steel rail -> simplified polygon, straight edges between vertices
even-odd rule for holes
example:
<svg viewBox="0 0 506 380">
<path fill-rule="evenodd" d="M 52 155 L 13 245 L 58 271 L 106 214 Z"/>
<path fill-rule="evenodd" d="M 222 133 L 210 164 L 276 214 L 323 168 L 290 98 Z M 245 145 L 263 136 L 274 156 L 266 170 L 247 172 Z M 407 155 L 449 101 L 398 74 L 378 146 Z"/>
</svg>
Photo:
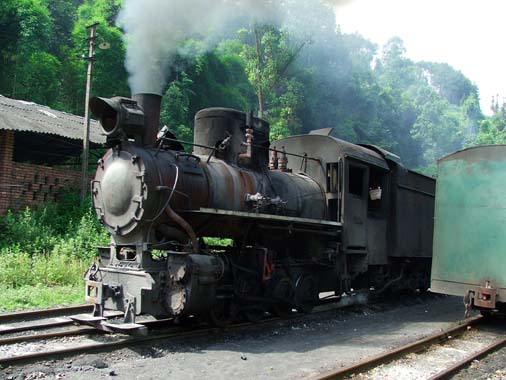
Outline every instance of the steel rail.
<svg viewBox="0 0 506 380">
<path fill-rule="evenodd" d="M 85 327 L 63 331 L 41 334 L 36 334 L 17 336 L 14 337 L 0 338 L 0 345 L 5 345 L 26 342 L 26 341 L 41 340 L 53 338 L 80 335 L 91 333 L 102 333 L 102 331 L 89 326 L 90 327 Z"/>
<path fill-rule="evenodd" d="M 209 327 L 211 328 L 196 329 L 149 335 L 145 337 L 130 337 L 117 341 L 96 343 L 38 352 L 33 352 L 25 354 L 11 356 L 0 358 L 0 366 L 4 367 L 16 365 L 21 363 L 28 362 L 38 359 L 45 359 L 73 354 L 79 354 L 92 351 L 93 353 L 142 344 L 154 341 L 172 338 L 185 338 L 209 335 L 223 330 L 223 328 L 217 327 Z M 238 323 L 227 328 L 230 329 L 235 329 L 243 327 L 268 323 L 275 321 L 279 321 L 279 318 L 271 318 L 255 323 Z"/>
<path fill-rule="evenodd" d="M 0 325 L 0 335 L 4 335 L 8 334 L 21 332 L 35 330 L 39 330 L 48 328 L 52 328 L 65 326 L 73 324 L 73 321 L 70 319 L 64 319 L 59 320 L 54 320 L 49 322 L 38 324 L 30 325 L 16 326 L 4 325 Z"/>
<path fill-rule="evenodd" d="M 401 347 L 391 350 L 369 358 L 364 361 L 327 374 L 318 378 L 318 380 L 331 380 L 342 379 L 361 372 L 365 372 L 381 364 L 384 364 L 392 361 L 395 359 L 410 353 L 422 351 L 428 347 L 428 346 L 446 341 L 452 337 L 460 335 L 466 332 L 469 326 L 476 324 L 483 319 L 479 316 L 465 321 L 460 325 L 432 335 Z"/>
<path fill-rule="evenodd" d="M 186 327 L 188 330 L 158 334 L 149 335 L 145 337 L 131 337 L 115 342 L 106 342 L 86 345 L 41 352 L 36 352 L 8 357 L 0 358 L 0 367 L 15 365 L 40 359 L 45 359 L 57 356 L 64 356 L 92 351 L 95 352 L 105 351 L 124 347 L 137 345 L 153 341 L 161 340 L 169 338 L 179 338 L 209 335 L 213 333 L 228 330 L 236 329 L 282 321 L 294 321 L 305 318 L 308 314 L 295 314 L 287 318 L 272 317 L 253 322 L 241 322 L 233 324 L 227 327 L 210 327 L 204 328 Z M 142 324 L 149 325 L 149 327 L 158 327 L 173 319 L 159 320 L 141 322 L 137 322 Z M 341 308 L 342 305 L 334 308 L 321 310 L 316 310 L 309 314 L 309 315 L 330 313 Z M 40 339 L 40 335 L 36 335 L 32 340 Z M 89 331 L 93 332 L 93 328 Z M 172 326 L 171 330 L 175 329 Z M 102 331 L 97 329 L 97 332 Z"/>
<path fill-rule="evenodd" d="M 46 329 L 65 326 L 70 325 L 76 323 L 68 317 L 54 317 L 53 320 L 48 320 L 50 321 L 35 324 L 18 326 L 5 325 L 0 325 L 0 335 L 3 335 L 21 332 L 29 331 Z M 120 312 L 106 311 L 105 317 L 109 319 L 117 317 L 124 314 Z"/>
<path fill-rule="evenodd" d="M 35 318 L 43 316 L 56 315 L 63 315 L 69 313 L 73 314 L 77 313 L 81 313 L 93 310 L 93 305 L 79 305 L 75 306 L 61 307 L 56 308 L 44 309 L 40 309 L 24 311 L 20 311 L 7 313 L 0 313 L 0 322 L 15 320 L 19 320 Z"/>
<path fill-rule="evenodd" d="M 5 345 L 9 344 L 20 343 L 28 341 L 49 339 L 69 336 L 89 334 L 106 334 L 107 332 L 103 330 L 90 326 L 85 325 L 79 328 L 61 331 L 52 332 L 40 334 L 34 334 L 17 336 L 4 338 L 0 338 L 0 345 Z M 143 321 L 137 322 L 151 328 L 170 327 L 166 322 L 173 322 L 173 319 L 160 319 L 162 320 Z"/>
<path fill-rule="evenodd" d="M 427 380 L 438 380 L 447 379 L 456 374 L 460 370 L 467 366 L 473 361 L 479 359 L 496 350 L 506 345 L 506 337 L 500 339 L 492 344 L 479 351 L 464 359 L 456 363 L 452 366 L 432 376 Z"/>
</svg>

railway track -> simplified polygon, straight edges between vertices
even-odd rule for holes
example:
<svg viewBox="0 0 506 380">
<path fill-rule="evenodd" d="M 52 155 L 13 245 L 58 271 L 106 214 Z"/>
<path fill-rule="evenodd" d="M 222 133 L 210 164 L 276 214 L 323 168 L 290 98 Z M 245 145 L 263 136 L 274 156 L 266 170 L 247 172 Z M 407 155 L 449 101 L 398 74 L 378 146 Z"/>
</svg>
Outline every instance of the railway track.
<svg viewBox="0 0 506 380">
<path fill-rule="evenodd" d="M 318 380 L 333 380 L 354 378 L 358 375 L 363 379 L 373 378 L 372 371 L 384 365 L 392 363 L 414 353 L 420 353 L 430 348 L 455 339 L 464 335 L 474 326 L 478 327 L 483 321 L 482 316 L 469 319 L 460 325 L 398 348 L 393 349 L 375 356 L 367 358 L 361 362 L 338 370 L 327 374 L 318 378 Z M 495 341 L 478 351 L 472 353 L 452 364 L 446 368 L 427 378 L 427 380 L 438 380 L 447 379 L 452 376 L 475 360 L 477 360 L 498 349 L 506 345 L 506 336 L 499 336 Z"/>
<path fill-rule="evenodd" d="M 189 327 L 169 325 L 161 331 L 159 326 L 170 321 L 168 320 L 156 321 L 138 322 L 147 326 L 150 331 L 149 336 L 119 338 L 115 335 L 110 335 L 112 341 L 95 342 L 78 345 L 74 345 L 70 347 L 52 349 L 9 356 L 4 357 L 0 357 L 0 367 L 4 367 L 11 366 L 33 361 L 65 356 L 74 355 L 90 352 L 99 352 L 133 346 L 155 341 L 159 341 L 172 338 L 181 338 L 202 336 L 209 335 L 222 331 L 224 328 L 216 327 Z M 98 334 L 102 332 L 91 327 L 84 327 L 67 331 L 36 335 L 32 336 L 27 335 L 20 337 L 7 338 L 0 340 L 0 346 L 3 345 L 35 340 L 39 340 L 85 334 Z M 242 328 L 253 325 L 266 324 L 281 320 L 279 318 L 269 318 L 254 323 L 250 322 L 237 323 L 229 326 L 226 330 Z M 292 319 L 301 318 L 299 316 Z M 102 336 L 107 338 L 107 334 Z"/>
<path fill-rule="evenodd" d="M 0 314 L 0 336 L 5 335 L 29 331 L 47 329 L 61 327 L 70 325 L 74 322 L 67 316 L 83 313 L 90 312 L 94 309 L 92 305 L 80 305 L 76 306 L 62 307 L 57 308 L 34 310 L 23 311 L 8 313 L 4 313 Z"/>
<path fill-rule="evenodd" d="M 74 324 L 69 315 L 93 310 L 88 305 L 78 307 L 55 309 L 39 310 L 6 314 L 0 314 L 0 350 L 2 346 L 69 337 L 72 336 L 101 334 L 106 340 L 110 337 L 112 341 L 96 342 L 67 348 L 49 349 L 38 352 L 24 353 L 10 356 L 0 357 L 0 368 L 27 362 L 46 359 L 58 356 L 66 356 L 84 353 L 91 351 L 95 352 L 111 350 L 171 338 L 202 336 L 222 331 L 223 327 L 204 327 L 200 326 L 184 327 L 175 327 L 172 320 L 162 320 L 138 322 L 148 327 L 148 336 L 138 337 L 124 337 L 120 338 L 114 334 L 102 334 L 103 332 L 90 326 L 68 329 L 61 331 L 51 331 L 46 333 L 17 335 L 13 333 L 21 333 L 34 330 L 50 329 L 54 327 L 63 327 Z M 302 319 L 309 314 L 296 314 L 286 318 L 271 317 L 253 322 L 242 322 L 227 326 L 227 330 L 240 328 L 255 325 L 272 323 L 283 319 L 292 320 Z M 329 312 L 344 307 L 363 304 L 363 297 L 359 296 L 356 301 L 347 298 L 342 303 L 328 304 L 324 301 L 319 309 L 310 314 L 319 314 Z M 10 326 L 1 324 L 3 321 L 24 320 L 53 315 L 66 315 L 52 320 L 47 320 L 43 322 L 38 321 L 36 325 Z M 2 338 L 1 335 L 10 335 L 14 335 Z M 112 311 L 111 318 L 116 316 Z"/>
<path fill-rule="evenodd" d="M 25 323 L 9 324 L 0 324 L 0 336 L 17 333 L 63 327 L 72 325 L 74 322 L 66 312 L 65 317 L 55 317 L 45 318 L 44 314 L 38 316 L 37 320 Z M 109 319 L 123 315 L 121 312 L 107 311 L 104 316 Z M 28 318 L 17 318 L 26 322 Z M 34 314 L 30 319 L 36 318 Z M 31 310 L 29 316 L 33 315 Z M 78 312 L 80 309 L 76 309 Z M 0 343 L 2 340 L 0 337 Z"/>
<path fill-rule="evenodd" d="M 167 339 L 195 337 L 209 335 L 223 331 L 224 327 L 216 327 L 189 325 L 175 325 L 173 320 L 158 320 L 154 321 L 137 322 L 148 327 L 148 335 L 139 337 L 128 337 L 111 334 L 104 334 L 99 330 L 89 327 L 81 327 L 68 330 L 41 334 L 16 336 L 0 339 L 0 347 L 12 344 L 22 343 L 79 335 L 87 335 L 100 334 L 105 341 L 88 343 L 70 347 L 50 349 L 0 357 L 0 367 L 5 367 L 58 357 L 70 356 L 90 352 L 95 353 L 139 345 L 151 342 L 160 341 Z M 253 322 L 240 322 L 225 327 L 229 331 L 251 326 L 266 325 L 284 320 L 296 321 L 305 318 L 309 315 L 322 314 L 332 312 L 343 307 L 348 307 L 355 304 L 348 300 L 342 304 L 324 305 L 309 314 L 300 314 L 296 313 L 291 316 L 283 318 L 270 316 Z M 363 302 L 360 297 L 356 304 L 360 306 Z"/>
<path fill-rule="evenodd" d="M 70 315 L 91 312 L 93 309 L 93 305 L 85 304 L 87 305 L 79 305 L 73 306 L 52 308 L 46 309 L 42 309 L 23 311 L 12 312 L 8 313 L 0 313 L 0 323 L 23 320 L 27 320 L 44 317 L 51 317 L 65 315 Z"/>
<path fill-rule="evenodd" d="M 0 352 L 7 356 L 0 357 L 0 368 L 20 365 L 25 363 L 72 356 L 91 352 L 95 353 L 107 351 L 170 339 L 203 336 L 222 332 L 223 328 L 204 326 L 177 326 L 167 320 L 162 321 L 148 321 L 144 322 L 148 328 L 148 336 L 140 337 L 120 336 L 113 334 L 102 334 L 102 332 L 91 327 L 76 327 L 62 331 L 56 331 L 40 334 L 30 334 L 0 338 Z M 397 355 L 391 352 L 392 358 L 399 357 L 409 352 L 416 352 L 424 349 L 416 347 L 427 347 L 436 342 L 443 342 L 449 335 L 456 336 L 465 332 L 468 326 L 479 323 L 480 319 L 473 319 L 455 328 L 425 339 L 424 342 L 417 342 L 411 345 L 411 351 L 404 347 L 397 350 Z M 368 361 L 368 365 L 363 363 L 320 378 L 325 379 L 343 378 L 354 373 L 362 372 L 380 363 L 384 363 L 382 356 L 377 358 L 376 362 L 372 359 Z M 245 322 L 229 326 L 226 330 L 238 329 L 249 326 L 279 322 L 281 318 L 268 318 L 255 323 Z M 90 335 L 90 337 L 82 338 L 72 341 L 61 341 L 57 339 L 78 335 Z M 46 341 L 38 347 L 27 349 L 23 344 L 32 342 L 37 347 L 37 341 Z M 296 314 L 287 320 L 294 320 L 306 318 L 308 314 Z M 320 314 L 335 311 L 336 308 L 327 308 L 310 314 Z M 12 350 L 12 354 L 5 348 L 13 344 L 21 344 L 18 349 Z M 51 339 L 55 339 L 52 343 Z"/>
</svg>

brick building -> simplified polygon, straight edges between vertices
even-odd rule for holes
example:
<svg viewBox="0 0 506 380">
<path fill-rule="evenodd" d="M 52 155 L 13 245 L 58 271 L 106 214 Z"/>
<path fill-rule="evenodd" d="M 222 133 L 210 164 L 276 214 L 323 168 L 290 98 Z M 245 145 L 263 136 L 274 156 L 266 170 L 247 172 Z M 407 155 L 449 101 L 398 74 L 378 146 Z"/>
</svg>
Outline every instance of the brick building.
<svg viewBox="0 0 506 380">
<path fill-rule="evenodd" d="M 0 215 L 5 213 L 7 209 L 19 209 L 24 207 L 43 203 L 48 200 L 55 199 L 62 188 L 68 186 L 80 186 L 80 156 L 82 152 L 82 142 L 84 118 L 48 108 L 34 103 L 11 99 L 0 95 Z M 100 127 L 97 122 L 92 121 L 90 131 L 90 148 L 96 148 L 105 142 L 105 137 L 101 135 Z"/>
</svg>

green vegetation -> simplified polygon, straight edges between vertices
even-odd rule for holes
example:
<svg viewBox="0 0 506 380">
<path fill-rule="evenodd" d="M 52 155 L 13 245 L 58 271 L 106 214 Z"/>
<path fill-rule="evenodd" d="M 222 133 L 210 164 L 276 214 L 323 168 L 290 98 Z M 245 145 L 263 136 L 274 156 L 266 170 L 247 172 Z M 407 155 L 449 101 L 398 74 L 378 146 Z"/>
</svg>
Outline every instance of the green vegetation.
<svg viewBox="0 0 506 380">
<path fill-rule="evenodd" d="M 0 229 L 3 233 L 0 242 L 0 284 L 3 290 L 0 300 L 0 309 L 10 310 L 23 307 L 36 306 L 48 306 L 65 303 L 83 302 L 83 274 L 94 258 L 97 245 L 107 244 L 108 236 L 105 230 L 97 221 L 92 209 L 88 206 L 78 207 L 78 193 L 68 192 L 63 194 L 59 203 L 49 203 L 34 210 L 27 209 L 17 213 L 8 212 L 6 216 L 0 217 Z"/>
<path fill-rule="evenodd" d="M 407 58 L 402 39 L 394 37 L 382 48 L 357 34 L 343 34 L 336 25 L 333 11 L 316 0 L 300 1 L 306 9 L 284 26 L 256 23 L 246 20 L 234 22 L 234 31 L 225 35 L 209 50 L 198 36 L 191 36 L 180 47 L 181 56 L 176 57 L 163 96 L 161 119 L 181 140 L 192 141 L 194 115 L 199 109 L 216 106 L 229 107 L 256 112 L 271 122 L 271 139 L 333 126 L 333 135 L 352 142 L 378 145 L 399 155 L 406 166 L 431 174 L 435 173 L 435 162 L 441 156 L 470 145 L 506 143 L 506 105 L 493 101 L 493 116 L 487 117 L 481 113 L 478 88 L 459 71 L 444 63 L 416 62 Z M 98 21 L 98 43 L 105 41 L 112 47 L 106 50 L 97 49 L 94 70 L 93 96 L 129 95 L 128 76 L 125 67 L 125 42 L 122 31 L 115 23 L 122 0 L 1 0 L 0 5 L 0 95 L 32 101 L 72 113 L 83 114 L 86 62 L 80 58 L 87 51 L 86 26 Z M 108 237 L 89 207 L 79 208 L 76 195 L 69 193 L 57 204 L 48 204 L 38 209 L 8 214 L 0 219 L 0 284 L 4 287 L 0 299 L 0 308 L 9 309 L 81 301 L 82 273 L 93 259 L 96 245 L 107 243 Z M 207 244 L 223 244 L 221 240 L 211 239 Z"/>
<path fill-rule="evenodd" d="M 24 286 L 17 288 L 5 288 L 0 295 L 0 311 L 9 311 L 27 308 L 45 308 L 57 305 L 62 305 L 79 304 L 83 303 L 84 295 L 84 289 L 82 280 L 80 286 L 75 285 L 57 286 L 48 287 L 43 285 L 31 286 Z"/>
<path fill-rule="evenodd" d="M 495 102 L 495 116 L 485 117 L 480 109 L 478 88 L 459 71 L 444 63 L 415 62 L 407 58 L 402 39 L 394 37 L 382 48 L 357 34 L 344 34 L 337 28 L 332 10 L 315 0 L 300 3 L 302 16 L 292 15 L 292 20 L 283 26 L 255 23 L 248 19 L 234 21 L 235 32 L 226 33 L 209 49 L 196 34 L 182 43 L 163 94 L 162 122 L 168 125 L 182 140 L 191 140 L 194 113 L 203 107 L 222 106 L 255 111 L 270 121 L 272 139 L 320 128 L 333 127 L 335 136 L 352 142 L 375 144 L 400 155 L 406 166 L 431 172 L 435 162 L 441 156 L 463 147 L 475 144 L 504 142 L 504 110 Z M 78 114 L 83 114 L 85 61 L 79 59 L 86 51 L 86 26 L 98 20 L 99 42 L 108 41 L 111 49 L 96 51 L 93 92 L 99 96 L 129 95 L 128 78 L 124 63 L 126 49 L 122 31 L 115 22 L 122 0 L 4 0 L 0 7 L 0 94 L 33 101 Z"/>
<path fill-rule="evenodd" d="M 232 239 L 226 238 L 206 237 L 205 236 L 204 241 L 206 245 L 217 246 L 225 247 L 234 245 L 234 241 Z"/>
</svg>

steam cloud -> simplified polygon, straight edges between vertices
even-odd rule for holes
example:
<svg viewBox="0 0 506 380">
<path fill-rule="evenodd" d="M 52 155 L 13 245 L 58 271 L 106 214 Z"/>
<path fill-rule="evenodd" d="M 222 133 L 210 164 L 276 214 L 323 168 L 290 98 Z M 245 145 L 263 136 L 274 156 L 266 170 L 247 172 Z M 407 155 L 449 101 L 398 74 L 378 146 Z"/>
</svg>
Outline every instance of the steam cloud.
<svg viewBox="0 0 506 380">
<path fill-rule="evenodd" d="M 279 26 L 283 25 L 296 32 L 305 33 L 311 23 L 307 18 L 308 12 L 317 8 L 343 6 L 354 0 L 125 0 L 117 22 L 124 29 L 127 47 L 126 60 L 126 68 L 130 75 L 129 81 L 132 93 L 162 93 L 176 56 L 192 57 L 192 51 L 181 51 L 182 43 L 189 38 L 195 38 L 202 42 L 204 47 L 209 49 L 226 34 L 231 25 L 238 20 L 250 19 L 260 23 L 273 23 Z M 311 21 L 317 24 L 318 20 Z"/>
<path fill-rule="evenodd" d="M 141 92 L 161 94 L 166 83 L 170 68 L 177 55 L 187 55 L 192 53 L 179 51 L 182 42 L 189 38 L 196 38 L 204 42 L 204 46 L 210 47 L 223 33 L 230 21 L 242 17 L 250 17 L 260 22 L 281 22 L 281 13 L 276 0 L 125 0 L 123 8 L 118 17 L 118 23 L 125 31 L 127 47 L 126 60 L 126 67 L 130 75 L 129 81 L 132 92 L 137 93 Z"/>
</svg>

